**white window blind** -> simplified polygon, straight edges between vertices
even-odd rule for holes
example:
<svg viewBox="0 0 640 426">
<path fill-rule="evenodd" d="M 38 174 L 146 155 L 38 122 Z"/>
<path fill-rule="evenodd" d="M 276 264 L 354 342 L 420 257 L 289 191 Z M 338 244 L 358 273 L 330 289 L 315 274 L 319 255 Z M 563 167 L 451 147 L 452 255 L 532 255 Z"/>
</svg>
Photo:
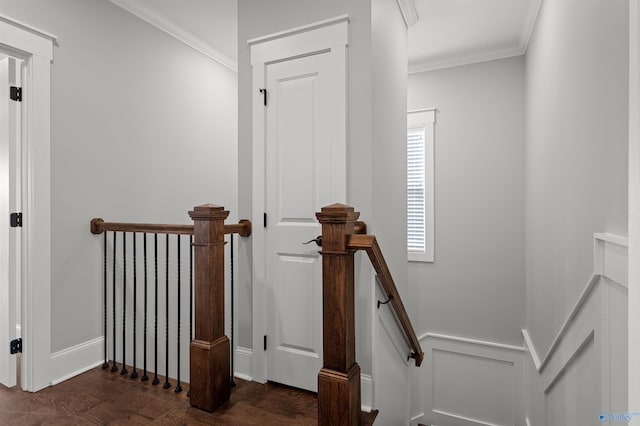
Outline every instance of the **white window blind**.
<svg viewBox="0 0 640 426">
<path fill-rule="evenodd" d="M 407 141 L 407 231 L 408 232 L 407 239 L 409 252 L 424 252 L 425 248 L 425 135 L 425 130 L 424 126 L 408 128 Z"/>
<path fill-rule="evenodd" d="M 432 262 L 434 258 L 434 165 L 433 152 L 435 115 L 435 109 L 408 112 L 407 141 L 407 244 L 409 261 L 417 261 Z"/>
</svg>

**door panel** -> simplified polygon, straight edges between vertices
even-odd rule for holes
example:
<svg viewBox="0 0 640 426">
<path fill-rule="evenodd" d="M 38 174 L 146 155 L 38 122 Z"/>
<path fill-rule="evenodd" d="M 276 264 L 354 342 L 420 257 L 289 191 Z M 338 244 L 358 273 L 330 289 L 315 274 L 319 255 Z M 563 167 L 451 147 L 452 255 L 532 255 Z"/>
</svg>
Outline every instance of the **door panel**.
<svg viewBox="0 0 640 426">
<path fill-rule="evenodd" d="M 317 391 L 317 375 L 322 365 L 322 264 L 319 249 L 314 243 L 302 245 L 322 233 L 315 215 L 322 206 L 336 202 L 344 202 L 345 184 L 344 164 L 345 124 L 344 105 L 344 64 L 340 73 L 340 55 L 332 52 L 267 65 L 266 77 L 269 96 L 266 119 L 266 204 L 269 221 L 266 232 L 267 262 L 266 287 L 267 293 L 268 379 L 312 391 Z"/>
</svg>

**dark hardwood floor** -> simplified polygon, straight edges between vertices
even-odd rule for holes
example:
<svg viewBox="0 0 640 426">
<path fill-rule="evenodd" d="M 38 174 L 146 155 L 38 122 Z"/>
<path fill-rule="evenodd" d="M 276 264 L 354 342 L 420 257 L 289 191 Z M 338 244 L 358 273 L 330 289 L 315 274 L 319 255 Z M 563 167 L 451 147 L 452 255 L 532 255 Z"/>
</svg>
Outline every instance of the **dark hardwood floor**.
<svg viewBox="0 0 640 426">
<path fill-rule="evenodd" d="M 317 403 L 315 394 L 274 384 L 262 384 L 237 380 L 237 386 L 233 389 L 230 401 L 214 413 L 209 413 L 190 407 L 187 395 L 188 387 L 180 394 L 175 394 L 174 388 L 163 390 L 164 378 L 158 386 L 126 378 L 99 367 L 64 382 L 36 393 L 23 392 L 17 387 L 10 389 L 0 385 L 0 425 L 95 425 L 143 424 L 196 425 L 202 424 L 215 425 L 317 425 Z"/>
</svg>

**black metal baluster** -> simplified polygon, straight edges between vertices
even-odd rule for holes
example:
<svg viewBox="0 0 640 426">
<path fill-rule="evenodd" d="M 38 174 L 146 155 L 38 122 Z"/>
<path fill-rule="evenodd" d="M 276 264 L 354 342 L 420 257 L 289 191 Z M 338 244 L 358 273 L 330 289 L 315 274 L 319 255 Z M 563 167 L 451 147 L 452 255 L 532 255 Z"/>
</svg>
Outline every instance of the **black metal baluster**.
<svg viewBox="0 0 640 426">
<path fill-rule="evenodd" d="M 123 293 L 123 297 L 122 330 L 122 367 L 120 375 L 127 375 L 128 371 L 126 367 L 126 290 L 127 267 L 126 250 L 126 232 L 123 232 Z"/>
<path fill-rule="evenodd" d="M 136 358 L 137 336 L 137 261 L 136 238 L 136 232 L 133 232 L 133 346 L 133 371 L 130 376 L 131 379 L 135 379 L 138 378 L 138 373 L 136 367 Z"/>
<path fill-rule="evenodd" d="M 113 363 L 111 369 L 112 373 L 118 370 L 116 362 L 116 250 L 117 234 L 115 230 L 113 233 L 113 257 L 112 261 L 113 267 L 113 275 L 112 302 L 112 306 L 113 310 L 112 315 L 113 323 L 112 321 L 113 331 Z"/>
<path fill-rule="evenodd" d="M 103 263 L 103 274 L 104 310 L 104 362 L 101 368 L 105 369 L 109 367 L 108 358 L 108 349 L 107 342 L 108 338 L 107 333 L 108 326 L 107 322 L 108 310 L 108 300 L 107 277 L 107 232 L 104 232 Z"/>
<path fill-rule="evenodd" d="M 180 393 L 183 389 L 180 383 L 180 346 L 181 310 L 181 237 L 178 233 L 177 238 L 177 306 L 177 384 L 175 390 L 176 393 Z"/>
<path fill-rule="evenodd" d="M 234 341 L 234 235 L 233 232 L 230 236 L 230 284 L 231 306 L 230 323 L 231 345 L 231 352 L 230 356 L 231 364 L 231 378 L 230 382 L 232 387 L 236 386 L 236 383 L 234 379 L 234 354 L 235 350 Z"/>
<path fill-rule="evenodd" d="M 143 374 L 140 381 L 148 381 L 147 370 L 147 285 L 148 281 L 147 260 L 147 234 L 143 232 L 143 247 L 144 269 L 144 328 L 143 335 L 144 333 L 143 350 Z"/>
<path fill-rule="evenodd" d="M 157 234 L 154 234 L 154 247 L 155 269 L 155 320 L 154 331 L 154 378 L 152 382 L 153 385 L 156 385 L 160 383 L 157 373 L 158 371 L 158 238 Z"/>
<path fill-rule="evenodd" d="M 168 376 L 169 372 L 169 234 L 166 234 L 165 265 L 166 278 L 165 289 L 165 358 L 165 382 L 163 386 L 164 389 L 167 389 L 171 387 Z"/>
</svg>

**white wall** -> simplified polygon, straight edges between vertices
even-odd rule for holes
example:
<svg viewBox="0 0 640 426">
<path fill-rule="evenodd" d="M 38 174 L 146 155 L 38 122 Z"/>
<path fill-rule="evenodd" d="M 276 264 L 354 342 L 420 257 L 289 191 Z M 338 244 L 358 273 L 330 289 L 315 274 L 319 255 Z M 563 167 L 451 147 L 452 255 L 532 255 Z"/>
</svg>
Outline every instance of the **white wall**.
<svg viewBox="0 0 640 426">
<path fill-rule="evenodd" d="M 420 332 L 438 332 L 514 345 L 521 344 L 520 330 L 524 321 L 524 63 L 522 56 L 508 59 L 409 75 L 408 109 L 437 107 L 435 134 L 435 263 L 409 262 L 410 281 L 419 305 L 417 328 Z"/>
<path fill-rule="evenodd" d="M 527 327 L 538 347 L 548 348 L 552 339 L 591 273 L 592 251 L 592 233 L 607 232 L 627 235 L 627 150 L 628 2 L 624 0 L 596 1 L 567 0 L 562 2 L 543 2 L 527 56 L 527 165 L 526 187 Z"/>
<path fill-rule="evenodd" d="M 539 354 L 545 354 L 575 305 L 593 273 L 593 234 L 600 231 L 627 236 L 628 60 L 628 16 L 629 2 L 625 0 L 566 0 L 560 2 L 546 1 L 542 4 L 526 58 L 527 86 L 526 91 L 526 325 L 532 344 Z M 584 357 L 578 357 L 565 376 L 567 381 L 545 394 L 550 424 L 561 419 L 558 411 L 559 401 L 574 404 L 581 409 L 590 409 L 591 399 L 587 396 L 567 399 L 580 388 L 581 369 L 600 360 L 586 353 Z M 528 398 L 528 415 L 532 417 L 532 424 L 540 424 L 540 404 L 533 396 Z M 530 396 L 539 392 L 532 380 L 528 380 L 527 387 Z M 622 298 L 614 310 L 626 309 L 626 298 Z M 594 409 L 608 410 L 617 408 L 602 405 Z M 593 344 L 598 348 L 597 333 Z"/>
<path fill-rule="evenodd" d="M 499 60 L 409 75 L 408 110 L 437 107 L 435 134 L 435 263 L 410 262 L 408 267 L 411 299 L 415 308 L 416 328 L 425 350 L 425 366 L 414 376 L 412 416 L 424 415 L 422 424 L 456 424 L 462 418 L 499 424 L 518 424 L 515 419 L 522 419 L 521 394 L 523 355 L 521 329 L 524 323 L 524 57 Z M 461 389 L 455 371 L 465 371 L 466 381 Z"/>
<path fill-rule="evenodd" d="M 54 2 L 43 0 L 0 0 L 1 13 L 58 35 L 52 70 L 51 164 L 52 292 L 52 353 L 102 336 L 101 274 L 101 239 L 89 234 L 89 219 L 100 216 L 109 221 L 139 221 L 169 223 L 190 223 L 187 211 L 197 204 L 213 202 L 231 209 L 230 222 L 237 218 L 236 74 L 106 1 L 94 0 L 61 0 Z"/>
<path fill-rule="evenodd" d="M 406 121 L 408 58 L 407 28 L 396 0 L 373 0 L 371 15 L 372 84 L 371 88 L 372 112 L 372 178 L 371 184 L 373 207 L 372 211 L 363 211 L 362 218 L 370 225 L 368 232 L 376 235 L 404 303 L 410 310 L 411 302 L 407 276 L 406 207 Z M 410 350 L 402 343 L 397 350 L 394 346 L 394 337 L 402 341 L 402 332 L 393 321 L 387 321 L 387 331 L 381 323 L 390 310 L 388 304 L 376 312 L 378 323 L 370 325 L 375 329 L 373 349 L 373 375 L 375 394 L 375 407 L 380 412 L 375 422 L 384 425 L 409 424 L 409 374 L 417 368 L 410 363 L 407 367 L 406 357 Z M 378 291 L 377 298 L 386 300 L 385 295 Z"/>
</svg>

